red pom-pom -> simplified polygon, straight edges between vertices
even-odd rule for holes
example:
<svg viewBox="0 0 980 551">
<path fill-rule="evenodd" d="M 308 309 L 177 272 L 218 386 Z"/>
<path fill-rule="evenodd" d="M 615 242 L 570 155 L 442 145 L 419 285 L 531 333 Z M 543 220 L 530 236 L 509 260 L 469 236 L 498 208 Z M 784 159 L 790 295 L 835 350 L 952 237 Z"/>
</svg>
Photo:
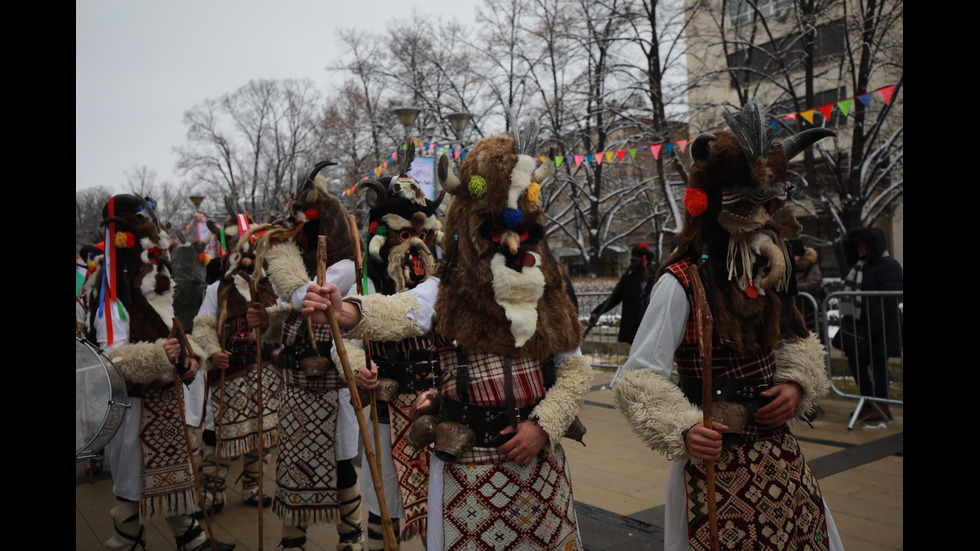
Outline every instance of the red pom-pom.
<svg viewBox="0 0 980 551">
<path fill-rule="evenodd" d="M 308 221 L 311 221 L 317 219 L 319 215 L 318 211 L 315 209 L 309 209 L 305 212 L 305 216 Z"/>
<path fill-rule="evenodd" d="M 645 243 L 641 243 L 640 245 L 639 243 L 639 248 L 646 249 L 648 249 L 648 245 Z"/>
<path fill-rule="evenodd" d="M 379 224 L 377 221 L 375 221 L 370 223 L 369 228 L 369 234 L 374 235 Z"/>
<path fill-rule="evenodd" d="M 698 216 L 704 212 L 708 206 L 708 198 L 705 192 L 698 188 L 687 188 L 684 198 L 685 205 L 689 213 L 693 216 Z"/>
</svg>

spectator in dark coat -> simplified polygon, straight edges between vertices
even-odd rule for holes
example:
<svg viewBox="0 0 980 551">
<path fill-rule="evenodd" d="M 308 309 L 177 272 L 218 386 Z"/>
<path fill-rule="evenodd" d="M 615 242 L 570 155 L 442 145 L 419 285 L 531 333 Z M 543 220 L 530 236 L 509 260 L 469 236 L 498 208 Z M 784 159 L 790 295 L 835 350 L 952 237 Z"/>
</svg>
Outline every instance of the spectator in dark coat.
<svg viewBox="0 0 980 551">
<path fill-rule="evenodd" d="M 851 350 L 845 347 L 851 371 L 858 383 L 861 395 L 888 399 L 889 383 L 888 358 L 902 356 L 902 321 L 898 297 L 857 297 L 854 301 L 854 318 L 859 329 L 859 336 L 863 332 L 867 334 L 866 345 Z M 848 261 L 853 267 L 845 279 L 845 290 L 876 291 L 903 291 L 903 271 L 901 265 L 887 253 L 884 233 L 881 229 L 860 227 L 848 231 L 843 240 L 845 255 Z M 881 421 L 880 414 L 869 408 L 860 415 L 863 421 Z M 887 403 L 878 403 L 890 420 L 891 415 Z M 872 373 L 868 373 L 869 363 Z"/>
<path fill-rule="evenodd" d="M 818 303 L 823 299 L 823 273 L 818 261 L 818 255 L 816 250 L 805 246 L 802 240 L 798 239 L 790 242 L 795 261 L 797 289 L 801 293 L 805 292 L 812 296 Z M 816 322 L 816 310 L 813 302 L 806 298 L 798 298 L 797 303 L 798 307 L 806 322 L 807 327 L 811 332 L 820 336 Z"/>
<path fill-rule="evenodd" d="M 621 278 L 608 299 L 594 308 L 590 316 L 590 325 L 594 325 L 600 316 L 613 308 L 618 304 L 622 303 L 622 311 L 618 341 L 632 344 L 641 320 L 646 309 L 653 283 L 653 270 L 649 267 L 652 260 L 652 252 L 648 250 L 647 245 L 643 243 L 631 249 L 630 266 Z"/>
</svg>

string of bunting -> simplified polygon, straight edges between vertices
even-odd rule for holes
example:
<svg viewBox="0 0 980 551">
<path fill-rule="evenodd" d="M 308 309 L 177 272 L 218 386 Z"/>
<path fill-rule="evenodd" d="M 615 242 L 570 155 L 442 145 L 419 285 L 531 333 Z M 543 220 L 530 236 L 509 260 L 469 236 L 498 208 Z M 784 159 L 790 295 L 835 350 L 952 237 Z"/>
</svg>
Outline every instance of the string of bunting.
<svg viewBox="0 0 980 551">
<path fill-rule="evenodd" d="M 656 160 L 661 154 L 674 155 L 684 152 L 690 139 L 684 139 L 675 141 L 632 148 L 584 154 L 559 155 L 555 157 L 555 167 L 560 167 L 564 161 L 573 162 L 577 168 L 584 162 L 590 165 L 594 162 L 597 166 L 602 163 L 623 162 L 627 154 L 633 161 L 638 151 L 648 149 Z M 777 117 L 768 122 L 775 130 L 780 120 L 794 120 L 799 117 L 814 125 L 815 114 L 819 113 L 828 122 L 831 118 L 835 108 L 844 116 L 848 116 L 853 109 L 855 100 L 860 101 L 866 108 L 870 107 L 872 100 L 876 94 L 883 99 L 886 105 L 890 104 L 897 88 L 905 85 L 904 81 L 883 87 L 867 93 L 837 101 L 818 107 Z M 436 155 L 447 154 L 459 160 L 463 159 L 468 152 L 430 142 L 419 141 L 409 136 L 407 143 L 401 145 L 402 152 L 410 146 L 419 148 L 423 154 Z M 397 160 L 398 149 L 369 175 L 364 176 L 363 180 L 381 177 L 382 172 L 393 161 Z M 353 194 L 356 184 L 340 194 L 341 198 Z M 539 156 L 542 162 L 547 161 L 547 156 Z"/>
</svg>

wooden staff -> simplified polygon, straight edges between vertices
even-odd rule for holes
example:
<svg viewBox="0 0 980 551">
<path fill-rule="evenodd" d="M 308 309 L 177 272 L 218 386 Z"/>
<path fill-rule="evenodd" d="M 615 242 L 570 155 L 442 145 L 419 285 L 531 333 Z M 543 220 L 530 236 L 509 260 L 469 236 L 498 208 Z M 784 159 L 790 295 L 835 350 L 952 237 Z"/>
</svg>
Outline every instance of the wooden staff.
<svg viewBox="0 0 980 551">
<path fill-rule="evenodd" d="M 184 429 L 186 447 L 190 460 L 195 482 L 195 488 L 198 500 L 202 506 L 202 515 L 208 537 L 214 547 L 218 545 L 214 538 L 208 513 L 204 504 L 204 499 L 202 487 L 198 471 L 194 466 L 192 445 L 189 430 L 187 426 L 184 405 L 182 381 L 177 367 L 188 357 L 199 360 L 193 352 L 181 323 L 176 316 L 172 321 L 172 327 L 169 337 L 178 339 L 182 348 L 182 352 L 176 360 L 172 362 L 175 392 L 180 414 L 180 423 Z"/>
<path fill-rule="evenodd" d="M 355 215 L 349 215 L 348 218 L 354 243 L 355 255 L 355 265 L 356 287 L 358 295 L 364 295 L 365 293 L 363 282 L 363 260 L 358 230 Z M 371 409 L 371 418 L 374 435 L 375 450 L 380 454 L 379 421 L 377 407 L 376 390 L 371 388 L 368 392 Z M 371 359 L 370 342 L 365 339 L 363 345 L 365 356 L 365 368 L 370 371 L 371 367 Z M 381 460 L 379 455 L 377 458 L 378 470 L 381 471 Z"/>
<path fill-rule="evenodd" d="M 398 544 L 388 512 L 383 487 L 382 476 L 367 429 L 367 425 L 363 412 L 363 407 L 343 341 L 341 331 L 331 304 L 328 302 L 326 314 L 330 326 L 331 332 L 351 395 L 351 400 L 358 422 L 361 435 L 364 445 L 364 451 L 370 470 L 379 505 L 383 532 L 385 551 L 397 551 Z M 327 249 L 326 236 L 320 235 L 318 239 L 317 248 L 317 283 L 322 287 L 325 283 Z"/>
<path fill-rule="evenodd" d="M 264 455 L 264 407 L 263 403 L 262 346 L 261 329 L 257 327 L 253 329 L 257 350 L 257 361 L 256 370 L 257 374 L 256 401 L 258 430 L 257 447 L 259 467 L 257 511 L 258 509 L 258 551 L 262 551 L 264 535 L 263 508 L 264 495 L 263 490 L 263 481 L 265 472 Z M 262 306 L 258 292 L 256 278 L 261 277 L 262 272 L 261 266 L 253 265 L 253 274 L 248 279 L 251 303 Z"/>
<path fill-rule="evenodd" d="M 713 319 L 700 276 L 699 269 L 695 263 L 690 265 L 688 272 L 694 298 L 695 310 L 694 314 L 698 333 L 698 341 L 699 351 L 702 358 L 702 394 L 703 424 L 707 429 L 712 429 L 712 353 Z M 715 487 L 714 461 L 707 461 L 706 466 L 706 493 L 708 509 L 711 551 L 718 551 L 720 548 Z"/>
<path fill-rule="evenodd" d="M 220 474 L 221 464 L 222 429 L 223 423 L 225 388 L 225 377 L 226 369 L 221 369 L 219 375 L 219 407 L 218 414 L 215 420 L 215 433 L 216 443 L 215 448 L 215 492 L 217 492 L 217 478 Z M 217 325 L 222 352 L 226 351 L 225 331 L 224 326 L 227 320 L 227 292 L 223 298 L 219 294 L 219 300 L 221 303 L 221 308 Z M 206 504 L 202 501 L 201 505 L 202 511 L 206 508 Z"/>
</svg>

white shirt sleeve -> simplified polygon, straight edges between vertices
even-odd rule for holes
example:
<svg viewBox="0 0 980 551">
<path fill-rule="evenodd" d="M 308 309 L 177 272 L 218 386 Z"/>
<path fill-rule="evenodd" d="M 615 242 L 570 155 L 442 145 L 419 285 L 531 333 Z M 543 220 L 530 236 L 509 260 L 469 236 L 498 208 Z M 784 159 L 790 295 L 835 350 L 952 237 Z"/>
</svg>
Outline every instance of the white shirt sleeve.
<svg viewBox="0 0 980 551">
<path fill-rule="evenodd" d="M 350 289 L 355 286 L 356 280 L 355 265 L 353 260 L 346 259 L 337 262 L 328 267 L 325 272 L 325 282 L 336 284 L 341 291 Z M 303 301 L 307 292 L 308 284 L 300 287 L 293 292 L 290 298 L 291 307 L 298 312 L 302 311 L 303 307 Z"/>
<path fill-rule="evenodd" d="M 639 326 L 629 357 L 624 366 L 625 370 L 650 369 L 668 378 L 672 375 L 674 354 L 684 336 L 690 314 L 689 300 L 680 282 L 673 276 L 665 274 L 659 278 L 652 291 L 647 309 Z"/>
<path fill-rule="evenodd" d="M 216 281 L 206 287 L 204 298 L 198 311 L 198 315 L 203 314 L 217 316 L 218 310 L 217 295 L 218 287 L 221 281 Z"/>
</svg>

